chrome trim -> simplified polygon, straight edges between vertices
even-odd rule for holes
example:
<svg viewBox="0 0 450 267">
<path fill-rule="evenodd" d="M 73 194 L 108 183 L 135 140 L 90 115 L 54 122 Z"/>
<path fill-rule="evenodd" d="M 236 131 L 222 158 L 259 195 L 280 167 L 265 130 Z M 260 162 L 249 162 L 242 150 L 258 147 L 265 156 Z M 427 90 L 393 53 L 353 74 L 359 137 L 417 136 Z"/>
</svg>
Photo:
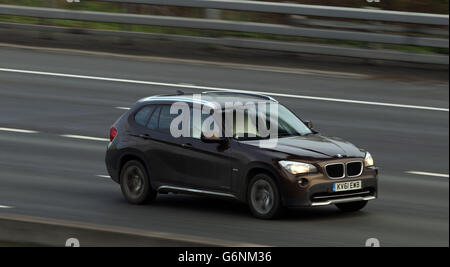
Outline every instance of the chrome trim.
<svg viewBox="0 0 450 267">
<path fill-rule="evenodd" d="M 332 200 L 321 202 L 314 202 L 310 205 L 313 206 L 325 206 L 333 204 L 343 203 L 359 201 L 367 201 L 376 199 L 376 196 L 368 196 L 366 197 L 355 197 L 347 198 Z"/>
<path fill-rule="evenodd" d="M 330 195 L 326 196 L 322 196 L 314 197 L 314 199 L 333 198 L 340 197 L 345 196 L 343 197 L 348 196 L 353 196 L 367 194 L 371 192 L 369 191 L 365 191 L 363 192 L 352 193 L 344 194 Z"/>
<path fill-rule="evenodd" d="M 205 194 L 219 196 L 233 198 L 237 199 L 237 197 L 235 195 L 224 193 L 210 191 L 204 190 L 195 189 L 191 188 L 187 188 L 171 186 L 161 186 L 156 190 L 158 191 L 166 189 L 171 190 L 181 191 L 193 193 Z"/>
<path fill-rule="evenodd" d="M 362 172 L 363 174 L 364 166 L 364 162 L 362 161 L 349 161 L 351 162 L 346 162 L 345 165 L 345 175 L 347 175 L 347 177 L 352 178 L 361 176 Z M 358 175 L 350 176 L 348 175 L 347 170 L 348 169 L 347 166 L 349 163 L 361 163 L 361 169 L 359 174 Z"/>
<path fill-rule="evenodd" d="M 330 163 L 324 166 L 324 168 L 325 172 L 329 179 L 333 179 L 333 180 L 345 178 L 346 176 L 346 165 L 343 163 Z M 329 165 L 342 165 L 343 167 L 343 176 L 341 177 L 330 177 L 327 170 L 327 166 L 331 166 Z"/>
<path fill-rule="evenodd" d="M 194 99 L 193 97 L 181 96 L 152 96 L 140 99 L 138 102 L 148 102 L 148 103 L 161 101 L 178 102 L 195 103 L 200 104 L 207 105 L 213 108 L 214 107 L 211 102 L 199 99 Z"/>
</svg>

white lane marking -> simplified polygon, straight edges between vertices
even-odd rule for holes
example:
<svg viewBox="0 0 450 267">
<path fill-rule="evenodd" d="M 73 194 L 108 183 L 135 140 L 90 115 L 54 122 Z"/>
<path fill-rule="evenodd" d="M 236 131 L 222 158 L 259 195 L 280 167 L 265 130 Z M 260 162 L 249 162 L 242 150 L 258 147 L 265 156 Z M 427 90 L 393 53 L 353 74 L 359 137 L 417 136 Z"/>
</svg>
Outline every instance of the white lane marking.
<svg viewBox="0 0 450 267">
<path fill-rule="evenodd" d="M 115 107 L 116 109 L 125 110 L 130 110 L 130 108 L 126 107 Z"/>
<path fill-rule="evenodd" d="M 48 72 L 34 71 L 14 69 L 0 68 L 0 71 L 6 72 L 52 76 L 61 77 L 93 80 L 115 82 L 130 83 L 148 85 L 170 87 L 174 87 L 199 90 L 232 91 L 248 93 L 253 93 L 264 94 L 272 96 L 286 97 L 300 99 L 304 99 L 324 101 L 338 102 L 369 105 L 414 109 L 449 112 L 449 108 L 432 107 L 426 106 L 410 105 L 391 103 L 376 102 L 334 98 L 286 94 L 261 91 L 254 91 L 224 88 L 204 86 L 188 85 L 183 85 L 175 83 L 167 83 L 147 81 L 114 78 L 90 76 Z"/>
<path fill-rule="evenodd" d="M 406 173 L 418 175 L 430 176 L 439 177 L 449 178 L 449 174 L 445 174 L 435 173 L 428 172 L 412 171 L 407 171 Z"/>
<path fill-rule="evenodd" d="M 20 129 L 8 128 L 4 128 L 0 127 L 0 131 L 12 132 L 23 133 L 39 133 L 38 131 L 28 130 Z"/>
<path fill-rule="evenodd" d="M 96 177 L 103 178 L 109 178 L 107 179 L 111 178 L 109 175 L 96 175 Z"/>
<path fill-rule="evenodd" d="M 177 83 L 178 85 L 185 86 L 195 86 L 195 84 L 187 83 Z"/>
<path fill-rule="evenodd" d="M 14 207 L 10 206 L 0 205 L 0 208 L 5 209 L 10 209 Z"/>
<path fill-rule="evenodd" d="M 102 138 L 86 136 L 74 135 L 60 135 L 60 136 L 69 138 L 78 139 L 89 140 L 96 141 L 100 141 L 109 142 L 110 140 L 106 138 Z"/>
</svg>

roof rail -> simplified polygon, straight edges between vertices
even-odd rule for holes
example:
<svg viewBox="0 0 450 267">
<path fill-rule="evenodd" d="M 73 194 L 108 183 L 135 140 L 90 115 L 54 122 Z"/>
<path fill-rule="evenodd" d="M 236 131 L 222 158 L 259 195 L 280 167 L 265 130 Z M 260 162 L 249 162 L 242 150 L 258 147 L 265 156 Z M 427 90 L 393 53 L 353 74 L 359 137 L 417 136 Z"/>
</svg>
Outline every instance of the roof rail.
<svg viewBox="0 0 450 267">
<path fill-rule="evenodd" d="M 238 94 L 250 96 L 259 97 L 270 101 L 277 102 L 278 102 L 276 99 L 270 96 L 262 94 L 250 92 L 251 91 L 244 91 L 246 92 L 238 91 L 205 91 L 201 93 L 204 94 Z"/>
</svg>

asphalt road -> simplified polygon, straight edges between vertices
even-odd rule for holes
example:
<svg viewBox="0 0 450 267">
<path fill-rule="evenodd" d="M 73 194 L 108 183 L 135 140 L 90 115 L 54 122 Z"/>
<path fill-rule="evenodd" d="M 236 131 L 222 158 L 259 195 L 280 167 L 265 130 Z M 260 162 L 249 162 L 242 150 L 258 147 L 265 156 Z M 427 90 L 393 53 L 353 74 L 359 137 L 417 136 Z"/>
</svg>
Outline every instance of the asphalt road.
<svg viewBox="0 0 450 267">
<path fill-rule="evenodd" d="M 377 237 L 383 246 L 449 246 L 449 178 L 445 177 L 406 173 L 412 171 L 449 175 L 449 98 L 448 83 L 412 82 L 373 79 L 369 77 L 343 73 L 337 74 L 308 71 L 294 73 L 280 71 L 202 64 L 89 55 L 6 48 L 0 49 L 0 70 L 0 83 L 0 212 L 5 212 L 185 234 L 265 245 L 288 246 L 363 246 L 367 238 Z M 107 138 L 109 127 L 123 112 L 119 107 L 129 107 L 139 98 L 155 94 L 175 92 L 177 84 L 185 84 L 331 98 L 336 99 L 331 101 L 278 97 L 278 99 L 304 118 L 312 120 L 318 130 L 327 135 L 342 137 L 371 152 L 381 169 L 379 198 L 369 204 L 365 210 L 356 214 L 342 214 L 334 207 L 291 210 L 279 220 L 265 221 L 254 219 L 245 206 L 235 202 L 195 196 L 174 195 L 162 196 L 154 204 L 146 206 L 131 206 L 123 200 L 118 186 L 109 179 L 96 175 L 106 175 L 103 159 L 107 143 L 101 140 L 86 140 L 61 136 L 72 135 Z M 338 99 L 344 99 L 443 108 L 447 111 L 342 102 Z M 120 78 L 134 81 L 122 82 L 100 79 L 97 77 Z M 53 73 L 91 76 L 92 78 L 58 76 Z M 49 72 L 54 74 L 41 74 L 21 73 L 22 70 Z M 37 132 L 12 132 L 4 128 L 31 130 Z M 135 81 L 150 81 L 168 84 L 140 84 Z M 187 92 L 200 92 L 191 88 L 183 88 Z"/>
</svg>

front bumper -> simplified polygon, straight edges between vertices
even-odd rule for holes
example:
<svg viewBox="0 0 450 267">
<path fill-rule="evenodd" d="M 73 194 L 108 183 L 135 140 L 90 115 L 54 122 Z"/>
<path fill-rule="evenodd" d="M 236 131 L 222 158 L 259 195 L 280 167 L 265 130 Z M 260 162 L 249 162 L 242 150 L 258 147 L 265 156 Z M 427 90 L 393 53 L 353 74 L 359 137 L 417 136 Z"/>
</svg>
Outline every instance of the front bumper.
<svg viewBox="0 0 450 267">
<path fill-rule="evenodd" d="M 375 168 L 365 168 L 362 174 L 357 177 L 337 179 L 333 180 L 322 174 L 317 174 L 313 176 L 305 177 L 285 177 L 281 187 L 284 204 L 291 207 L 310 207 L 323 206 L 341 203 L 360 201 L 367 201 L 376 199 L 378 192 L 378 170 Z M 333 184 L 335 183 L 351 181 L 362 181 L 361 189 L 349 191 L 337 192 L 333 192 Z M 300 185 L 298 181 L 302 178 L 308 179 L 308 183 L 305 185 Z"/>
<path fill-rule="evenodd" d="M 310 206 L 325 206 L 334 204 L 351 202 L 360 201 L 367 201 L 376 199 L 376 196 L 372 194 L 367 194 L 365 192 L 361 193 L 351 193 L 343 197 L 341 196 L 330 199 L 329 199 L 322 201 L 313 201 Z M 362 196 L 357 196 L 360 195 Z"/>
</svg>

